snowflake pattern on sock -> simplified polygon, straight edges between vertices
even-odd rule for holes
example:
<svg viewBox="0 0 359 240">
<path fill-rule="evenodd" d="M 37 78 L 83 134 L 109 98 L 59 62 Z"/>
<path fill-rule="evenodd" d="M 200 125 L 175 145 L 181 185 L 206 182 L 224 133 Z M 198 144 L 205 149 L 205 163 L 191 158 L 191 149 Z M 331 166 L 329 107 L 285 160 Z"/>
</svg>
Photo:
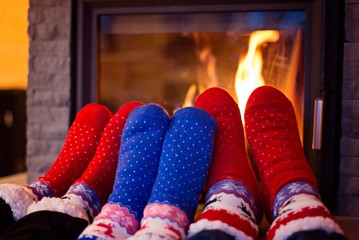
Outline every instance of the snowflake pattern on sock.
<svg viewBox="0 0 359 240">
<path fill-rule="evenodd" d="M 191 223 L 188 236 L 191 237 L 205 230 L 220 230 L 231 236 L 235 237 L 235 239 L 250 239 L 258 237 L 258 227 L 257 222 L 260 220 L 255 218 L 258 217 L 258 202 L 257 204 L 254 197 L 251 193 L 242 183 L 229 180 L 224 180 L 212 185 L 207 194 L 204 208 L 194 224 Z"/>
<path fill-rule="evenodd" d="M 253 221 L 254 222 L 256 222 L 260 216 L 260 211 L 258 208 L 259 204 L 256 200 L 253 195 L 242 183 L 233 181 L 231 180 L 223 180 L 225 181 L 220 181 L 213 185 L 209 190 L 206 196 L 206 203 L 210 197 L 214 195 L 216 195 L 220 193 L 232 194 L 239 198 L 240 198 L 250 206 L 252 213 L 253 211 L 253 216 L 249 215 Z M 244 210 L 243 208 L 244 212 L 249 212 Z"/>
<path fill-rule="evenodd" d="M 290 198 L 295 195 L 301 194 L 305 194 L 312 195 L 319 199 L 321 199 L 320 195 L 318 191 L 314 186 L 307 182 L 293 182 L 286 185 L 279 191 L 274 200 L 274 208 L 273 206 L 274 214 L 273 213 L 275 219 L 278 215 L 278 213 L 280 208 L 283 204 L 285 202 Z"/>
<path fill-rule="evenodd" d="M 97 215 L 101 210 L 102 205 L 99 198 L 92 188 L 91 188 L 84 183 L 76 183 L 71 186 L 66 194 L 61 198 L 67 198 L 71 199 L 71 195 L 73 194 L 79 196 L 80 196 L 83 201 L 78 205 L 83 206 L 90 220 L 92 221 L 93 217 Z"/>
<path fill-rule="evenodd" d="M 41 200 L 44 196 L 50 197 L 54 197 L 54 193 L 53 192 L 49 186 L 49 185 L 42 181 L 36 181 L 34 182 L 28 186 L 26 187 L 29 189 L 37 196 L 37 201 Z"/>
</svg>

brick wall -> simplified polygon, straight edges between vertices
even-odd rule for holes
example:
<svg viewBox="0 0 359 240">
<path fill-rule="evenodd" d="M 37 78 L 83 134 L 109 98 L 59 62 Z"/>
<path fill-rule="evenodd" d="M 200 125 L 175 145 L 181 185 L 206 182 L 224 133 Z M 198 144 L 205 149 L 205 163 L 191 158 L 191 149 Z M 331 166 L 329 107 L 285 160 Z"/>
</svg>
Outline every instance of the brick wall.
<svg viewBox="0 0 359 240">
<path fill-rule="evenodd" d="M 28 33 L 30 40 L 29 68 L 27 98 L 27 156 L 28 178 L 29 182 L 33 181 L 36 177 L 43 174 L 49 167 L 56 158 L 61 148 L 69 126 L 70 98 L 70 65 L 71 61 L 70 50 L 71 16 L 71 0 L 30 0 L 30 5 L 28 13 L 28 18 L 29 22 Z"/>
<path fill-rule="evenodd" d="M 69 126 L 70 100 L 70 88 L 71 84 L 70 71 L 71 58 L 70 51 L 71 0 L 30 0 L 29 19 L 30 54 L 29 65 L 29 73 L 27 97 L 27 113 L 28 117 L 27 130 L 27 152 L 28 182 L 45 172 L 56 158 L 61 148 Z M 346 28 L 344 50 L 344 80 L 343 84 L 341 153 L 339 201 L 339 214 L 359 216 L 359 0 L 346 0 Z"/>
<path fill-rule="evenodd" d="M 345 215 L 359 216 L 359 0 L 346 0 L 345 13 L 345 34 L 343 72 L 342 106 L 342 118 L 341 157 L 340 171 L 339 200 L 339 213 Z"/>
</svg>

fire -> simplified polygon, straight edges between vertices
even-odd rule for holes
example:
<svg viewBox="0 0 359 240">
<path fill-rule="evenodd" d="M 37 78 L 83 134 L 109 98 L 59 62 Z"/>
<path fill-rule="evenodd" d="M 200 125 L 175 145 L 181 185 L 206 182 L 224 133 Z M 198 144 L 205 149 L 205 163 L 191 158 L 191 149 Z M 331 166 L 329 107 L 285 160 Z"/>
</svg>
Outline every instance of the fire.
<svg viewBox="0 0 359 240">
<path fill-rule="evenodd" d="M 193 104 L 193 103 L 195 96 L 197 88 L 196 84 L 192 84 L 189 88 L 186 94 L 185 100 L 184 101 L 182 105 L 182 107 L 186 107 L 194 105 Z"/>
<path fill-rule="evenodd" d="M 251 33 L 249 41 L 248 51 L 245 57 L 239 61 L 238 68 L 236 73 L 235 82 L 235 88 L 237 96 L 238 102 L 239 107 L 242 115 L 242 122 L 243 120 L 243 116 L 247 100 L 250 95 L 254 89 L 265 84 L 262 74 L 262 64 L 263 66 L 262 56 L 261 52 L 259 48 L 263 43 L 268 42 L 274 42 L 278 41 L 279 37 L 279 32 L 272 30 L 259 30 Z"/>
<path fill-rule="evenodd" d="M 271 30 L 260 30 L 252 32 L 250 36 L 247 54 L 244 58 L 240 59 L 235 77 L 235 89 L 238 101 L 238 104 L 241 111 L 243 122 L 243 115 L 248 97 L 254 89 L 265 84 L 262 74 L 262 64 L 263 66 L 262 54 L 259 48 L 264 42 L 276 42 L 279 38 L 279 31 Z M 197 84 L 192 84 L 187 92 L 185 99 L 181 107 L 192 106 L 197 92 L 199 94 L 207 88 L 217 86 L 218 82 L 216 70 L 216 59 L 212 54 L 208 48 L 202 48 L 197 50 L 199 62 L 197 66 L 198 82 Z"/>
</svg>

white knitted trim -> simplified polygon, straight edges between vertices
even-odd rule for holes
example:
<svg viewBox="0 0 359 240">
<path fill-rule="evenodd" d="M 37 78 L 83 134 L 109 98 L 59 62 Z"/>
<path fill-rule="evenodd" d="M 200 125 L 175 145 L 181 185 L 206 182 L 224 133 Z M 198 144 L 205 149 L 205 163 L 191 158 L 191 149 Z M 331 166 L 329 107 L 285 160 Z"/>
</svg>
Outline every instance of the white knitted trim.
<svg viewBox="0 0 359 240">
<path fill-rule="evenodd" d="M 113 221 L 108 219 L 98 219 L 100 220 L 96 220 L 84 230 L 81 234 L 78 239 L 87 238 L 85 239 L 91 238 L 95 236 L 97 237 L 96 239 L 106 240 L 121 239 L 126 239 L 131 236 L 127 232 L 126 228 L 123 227 L 116 222 Z M 109 229 L 110 227 L 112 232 L 108 233 L 107 233 Z"/>
<path fill-rule="evenodd" d="M 77 217 L 85 220 L 89 222 L 90 222 L 90 220 L 86 212 L 82 207 L 78 205 L 78 201 L 82 201 L 81 200 L 75 201 L 68 199 L 57 198 L 53 197 L 54 198 L 43 197 L 40 201 L 36 202 L 35 202 L 28 207 L 27 214 L 28 214 L 39 211 L 46 211 L 44 210 L 58 212 L 67 214 L 73 217 Z"/>
<path fill-rule="evenodd" d="M 330 218 L 325 217 L 321 216 L 309 216 L 302 218 L 293 220 L 284 225 L 279 226 L 278 229 L 275 230 L 274 239 L 285 239 L 294 233 L 300 231 L 313 230 L 320 229 L 324 230 L 329 233 L 336 232 L 343 235 L 343 232 L 339 226 Z M 292 213 L 300 212 L 301 211 L 309 206 L 312 208 L 321 208 L 325 211 L 329 213 L 329 212 L 322 202 L 313 195 L 303 194 L 299 194 L 292 197 L 285 202 L 279 211 L 279 215 L 271 225 L 272 228 L 277 226 L 276 222 L 280 221 L 285 218 Z M 290 201 L 290 204 L 285 204 Z"/>
<path fill-rule="evenodd" d="M 315 230 L 320 229 L 324 230 L 328 233 L 332 233 L 335 232 L 344 235 L 344 234 L 341 228 L 332 219 L 323 217 L 322 216 L 318 216 L 316 217 L 307 217 L 291 221 L 285 225 L 280 226 L 275 232 L 274 238 L 272 239 L 277 240 L 282 240 L 286 239 L 293 234 L 300 231 Z"/>
<path fill-rule="evenodd" d="M 185 230 L 176 223 L 178 222 L 174 222 L 169 219 L 165 218 L 157 217 L 148 217 L 141 220 L 141 229 L 134 234 L 130 239 L 132 240 L 136 239 L 141 240 L 154 239 L 158 239 L 156 238 L 151 238 L 151 236 L 162 236 L 161 238 L 165 237 L 164 239 L 168 240 L 172 240 L 185 239 Z M 181 236 L 180 236 L 170 229 L 169 230 L 169 226 L 171 226 L 171 228 L 176 229 Z"/>
<path fill-rule="evenodd" d="M 202 219 L 190 225 L 190 227 L 188 233 L 188 237 L 190 237 L 204 230 L 219 230 L 223 231 L 229 235 L 234 237 L 237 240 L 253 240 L 252 236 L 248 236 L 243 232 L 233 227 L 232 227 L 225 223 L 220 221 L 209 221 L 206 219 Z"/>
<path fill-rule="evenodd" d="M 37 200 L 37 197 L 33 194 L 31 190 L 23 186 L 18 185 L 14 184 L 9 184 L 5 183 L 0 185 L 0 198 L 2 198 L 10 207 L 12 211 L 14 219 L 17 221 L 18 220 L 25 216 L 27 211 L 28 206 L 30 205 Z"/>
<path fill-rule="evenodd" d="M 319 207 L 326 209 L 326 208 L 322 202 L 315 196 L 306 194 L 299 194 L 290 198 L 286 201 L 284 202 L 280 208 L 277 219 L 281 218 L 282 213 L 285 212 L 284 216 L 285 216 L 289 213 L 287 212 L 291 212 L 302 211 L 300 210 L 309 206 L 312 208 Z M 290 201 L 292 203 L 288 204 L 286 204 Z"/>
</svg>

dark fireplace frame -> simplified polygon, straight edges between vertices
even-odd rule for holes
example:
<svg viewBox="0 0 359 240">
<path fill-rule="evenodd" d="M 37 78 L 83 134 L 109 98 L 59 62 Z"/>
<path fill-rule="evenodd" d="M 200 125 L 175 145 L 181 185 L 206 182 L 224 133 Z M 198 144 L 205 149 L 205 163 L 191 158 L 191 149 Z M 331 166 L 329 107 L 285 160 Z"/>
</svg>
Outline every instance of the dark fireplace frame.
<svg viewBox="0 0 359 240">
<path fill-rule="evenodd" d="M 305 11 L 307 16 L 305 46 L 305 80 L 306 95 L 304 105 L 304 150 L 318 180 L 321 195 L 325 204 L 332 212 L 336 213 L 339 176 L 340 146 L 341 102 L 342 68 L 344 25 L 344 4 L 339 0 L 294 0 L 290 1 L 280 0 L 272 0 L 268 1 L 262 0 L 220 0 L 216 1 L 210 0 L 204 1 L 200 0 L 186 1 L 175 0 L 171 1 L 157 0 L 148 1 L 144 0 L 135 1 L 123 0 L 74 0 L 73 9 L 72 54 L 74 58 L 72 65 L 72 119 L 80 108 L 87 103 L 96 101 L 96 81 L 97 75 L 96 48 L 97 44 L 96 39 L 97 19 L 101 14 L 142 13 L 200 12 L 251 11 L 264 11 L 297 10 Z M 325 101 L 323 115 L 322 150 L 312 150 L 313 113 L 314 102 L 317 97 L 323 97 Z"/>
</svg>

